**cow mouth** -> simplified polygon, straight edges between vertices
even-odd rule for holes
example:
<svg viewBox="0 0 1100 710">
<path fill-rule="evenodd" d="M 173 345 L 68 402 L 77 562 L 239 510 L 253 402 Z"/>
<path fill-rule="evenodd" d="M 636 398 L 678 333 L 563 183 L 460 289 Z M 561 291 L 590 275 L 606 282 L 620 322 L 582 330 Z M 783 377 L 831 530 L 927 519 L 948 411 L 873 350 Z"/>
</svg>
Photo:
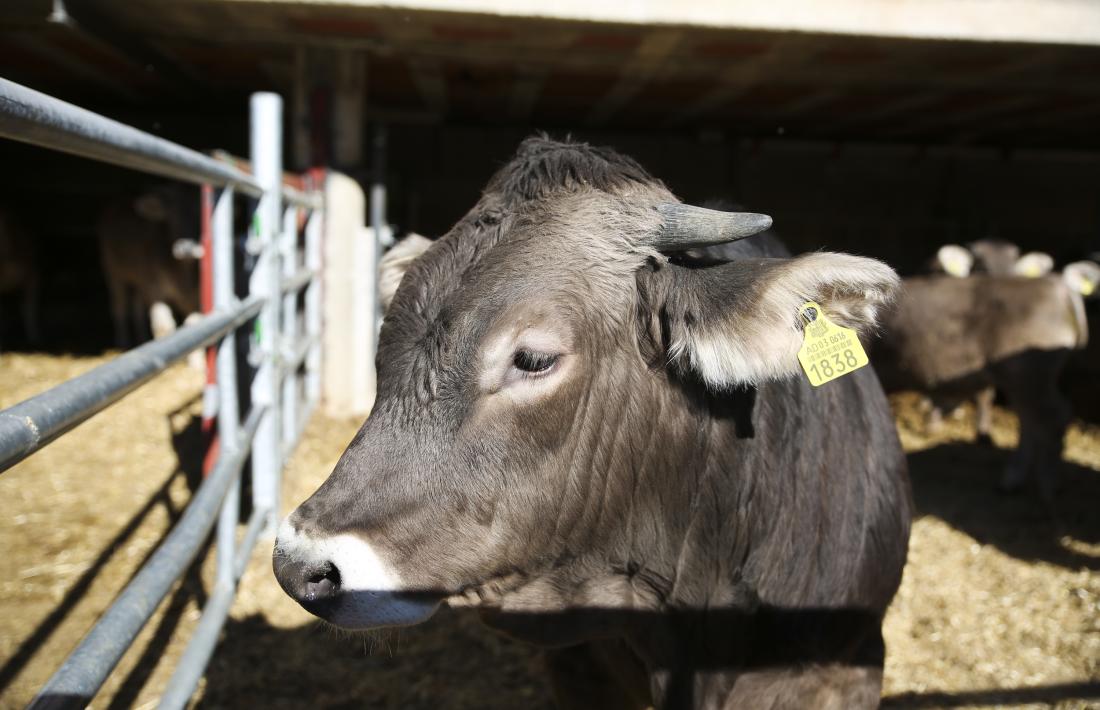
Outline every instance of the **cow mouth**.
<svg viewBox="0 0 1100 710">
<path fill-rule="evenodd" d="M 412 625 L 430 618 L 438 608 L 444 595 L 422 590 L 411 590 L 368 540 L 351 534 L 319 536 L 301 532 L 288 520 L 281 526 L 273 553 L 273 571 L 283 590 L 309 612 L 335 625 L 349 629 L 363 629 Z"/>
</svg>

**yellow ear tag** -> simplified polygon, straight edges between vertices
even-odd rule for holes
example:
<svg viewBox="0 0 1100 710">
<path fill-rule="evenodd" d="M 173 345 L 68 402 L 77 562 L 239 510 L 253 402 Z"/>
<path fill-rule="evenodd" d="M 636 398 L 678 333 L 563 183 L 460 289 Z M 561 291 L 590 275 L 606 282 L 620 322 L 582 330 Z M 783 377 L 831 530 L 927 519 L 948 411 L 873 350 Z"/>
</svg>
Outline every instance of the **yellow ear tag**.
<svg viewBox="0 0 1100 710">
<path fill-rule="evenodd" d="M 1079 291 L 1082 295 L 1087 297 L 1092 295 L 1092 294 L 1095 289 L 1095 284 L 1087 279 L 1081 278 L 1079 285 Z"/>
<path fill-rule="evenodd" d="M 868 364 L 869 360 L 854 330 L 835 324 L 829 320 L 820 305 L 811 301 L 804 304 L 799 310 L 799 315 L 804 325 L 804 341 L 798 353 L 798 358 L 811 384 L 816 387 L 836 379 Z"/>
<path fill-rule="evenodd" d="M 1041 271 L 1040 267 L 1036 264 L 1028 264 L 1026 268 L 1023 271 L 1023 275 L 1029 278 L 1036 278 L 1041 275 Z"/>
</svg>

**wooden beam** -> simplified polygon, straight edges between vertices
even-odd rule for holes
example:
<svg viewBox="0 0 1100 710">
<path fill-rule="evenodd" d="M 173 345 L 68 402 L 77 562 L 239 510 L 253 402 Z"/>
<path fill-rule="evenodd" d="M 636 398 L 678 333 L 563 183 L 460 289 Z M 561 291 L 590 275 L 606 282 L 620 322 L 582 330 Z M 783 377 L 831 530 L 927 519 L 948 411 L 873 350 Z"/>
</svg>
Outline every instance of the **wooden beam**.
<svg viewBox="0 0 1100 710">
<path fill-rule="evenodd" d="M 1037 99 L 1032 94 L 1023 96 L 1005 96 L 966 110 L 935 112 L 922 114 L 913 120 L 900 123 L 896 127 L 880 130 L 881 135 L 903 138 L 924 133 L 933 133 L 976 120 L 989 118 L 1019 110 L 1035 103 Z"/>
<path fill-rule="evenodd" d="M 645 36 L 637 49 L 633 58 L 622 66 L 619 79 L 608 92 L 593 108 L 586 120 L 589 125 L 603 124 L 627 102 L 632 98 L 657 74 L 666 66 L 668 56 L 678 48 L 684 36 L 684 31 L 658 31 Z"/>
<path fill-rule="evenodd" d="M 521 70 L 514 81 L 509 98 L 508 115 L 510 119 L 521 122 L 528 121 L 544 85 L 547 74 L 544 70 Z"/>
<path fill-rule="evenodd" d="M 429 111 L 439 116 L 444 116 L 447 112 L 448 99 L 447 95 L 446 80 L 439 62 L 433 58 L 417 57 L 408 59 L 408 65 L 413 82 L 422 100 Z"/>
<path fill-rule="evenodd" d="M 668 122 L 674 125 L 689 122 L 694 119 L 744 95 L 753 88 L 775 78 L 779 69 L 800 63 L 819 48 L 811 42 L 798 42 L 787 39 L 778 39 L 765 53 L 736 62 L 731 64 L 727 70 L 717 77 L 717 87 L 672 115 Z"/>
<path fill-rule="evenodd" d="M 74 79 L 86 81 L 115 95 L 131 103 L 137 103 L 140 98 L 140 93 L 107 71 L 98 67 L 84 58 L 75 56 L 65 50 L 50 43 L 46 34 L 39 32 L 6 33 L 4 40 L 20 50 L 38 57 L 44 64 L 53 65 L 72 75 Z"/>
<path fill-rule="evenodd" d="M 1045 112 L 1031 113 L 1001 122 L 997 124 L 964 132 L 958 138 L 958 142 L 965 143 L 979 142 L 994 135 L 1008 131 L 1032 128 L 1040 128 L 1051 123 L 1092 117 L 1100 114 L 1100 99 L 1094 99 L 1080 106 L 1072 108 L 1049 110 Z"/>
</svg>

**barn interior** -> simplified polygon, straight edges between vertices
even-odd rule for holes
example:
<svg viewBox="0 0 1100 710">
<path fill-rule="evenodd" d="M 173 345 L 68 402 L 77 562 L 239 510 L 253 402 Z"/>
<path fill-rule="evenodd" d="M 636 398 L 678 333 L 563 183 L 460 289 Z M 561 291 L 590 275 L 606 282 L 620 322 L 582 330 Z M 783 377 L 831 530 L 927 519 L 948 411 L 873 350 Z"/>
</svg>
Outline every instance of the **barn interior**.
<svg viewBox="0 0 1100 710">
<path fill-rule="evenodd" d="M 555 11 L 529 3 L 470 3 L 458 11 L 446 3 L 290 2 L 191 0 L 170 3 L 118 0 L 13 0 L 0 7 L 0 63 L 7 78 L 197 149 L 246 153 L 248 94 L 269 89 L 286 96 L 288 167 L 336 166 L 365 184 L 380 179 L 388 187 L 387 217 L 397 230 L 440 236 L 472 204 L 488 177 L 524 137 L 536 131 L 614 146 L 632 155 L 688 202 L 727 201 L 774 215 L 778 232 L 796 250 L 831 248 L 882 257 L 905 273 L 915 273 L 940 244 L 995 237 L 1051 252 L 1060 265 L 1098 248 L 1100 201 L 1094 187 L 1100 178 L 1100 18 L 1088 3 L 1019 2 L 1019 9 L 983 18 L 931 5 L 911 13 L 866 15 L 843 3 L 826 14 L 807 7 L 740 10 L 720 3 L 599 10 L 570 3 Z M 33 227 L 48 254 L 46 320 L 59 325 L 45 335 L 49 347 L 94 351 L 109 345 L 105 290 L 95 271 L 94 222 L 106 201 L 142 186 L 141 176 L 6 141 L 0 144 L 4 202 Z M 20 343 L 16 328 L 4 340 Z"/>
<path fill-rule="evenodd" d="M 826 249 L 880 257 L 905 274 L 920 273 L 940 244 L 994 237 L 1053 254 L 1057 267 L 1100 251 L 1100 7 L 1090 0 L 1005 0 L 999 3 L 777 0 L 761 3 L 697 0 L 596 3 L 568 0 L 7 0 L 0 4 L 0 76 L 195 149 L 248 155 L 249 94 L 268 89 L 284 96 L 287 170 L 326 166 L 387 189 L 386 218 L 396 231 L 441 236 L 473 203 L 488 178 L 524 137 L 539 131 L 614 147 L 636 158 L 687 202 L 728 201 L 774 216 L 777 233 L 796 251 Z M 1100 489 L 1100 336 L 1089 351 L 1075 354 L 1063 384 L 1078 416 L 1066 440 L 1064 481 L 1055 518 L 1030 496 L 997 497 L 991 492 L 1019 434 L 1009 411 L 997 408 L 992 447 L 974 445 L 973 409 L 930 434 L 917 396 L 892 401 L 913 478 L 917 513 L 906 579 L 887 620 L 885 707 L 1088 706 L 1100 698 L 1100 523 L 1094 508 Z M 181 367 L 4 475 L 0 495 L 23 512 L 0 522 L 0 542 L 9 550 L 0 578 L 0 706 L 24 706 L 160 540 L 198 484 L 202 377 Z M 449 615 L 379 640 L 346 639 L 324 631 L 277 588 L 267 549 L 255 555 L 196 706 L 480 708 L 551 707 L 534 651 L 485 631 L 469 616 Z M 0 205 L 32 230 L 43 272 L 43 341 L 32 345 L 20 327 L 16 294 L 0 294 L 0 405 L 8 406 L 115 355 L 94 227 L 105 206 L 155 184 L 147 175 L 0 139 Z M 110 708 L 155 705 L 194 625 L 214 570 L 210 554 L 172 594 L 96 702 Z M 289 506 L 315 491 L 363 420 L 318 413 L 287 472 Z M 1100 333 L 1095 297 L 1089 304 L 1093 334 Z"/>
</svg>

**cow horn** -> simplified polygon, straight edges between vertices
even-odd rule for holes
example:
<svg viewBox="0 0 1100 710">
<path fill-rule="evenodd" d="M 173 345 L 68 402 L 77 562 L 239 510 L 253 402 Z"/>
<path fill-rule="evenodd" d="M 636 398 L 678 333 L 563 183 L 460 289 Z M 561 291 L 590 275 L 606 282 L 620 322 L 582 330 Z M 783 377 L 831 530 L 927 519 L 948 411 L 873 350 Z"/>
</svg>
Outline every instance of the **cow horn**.
<svg viewBox="0 0 1100 710">
<path fill-rule="evenodd" d="M 768 229 L 772 223 L 771 217 L 763 214 L 740 212 L 726 212 L 677 203 L 665 203 L 656 206 L 663 219 L 663 226 L 651 245 L 661 251 L 679 251 L 736 241 L 753 235 Z"/>
</svg>

